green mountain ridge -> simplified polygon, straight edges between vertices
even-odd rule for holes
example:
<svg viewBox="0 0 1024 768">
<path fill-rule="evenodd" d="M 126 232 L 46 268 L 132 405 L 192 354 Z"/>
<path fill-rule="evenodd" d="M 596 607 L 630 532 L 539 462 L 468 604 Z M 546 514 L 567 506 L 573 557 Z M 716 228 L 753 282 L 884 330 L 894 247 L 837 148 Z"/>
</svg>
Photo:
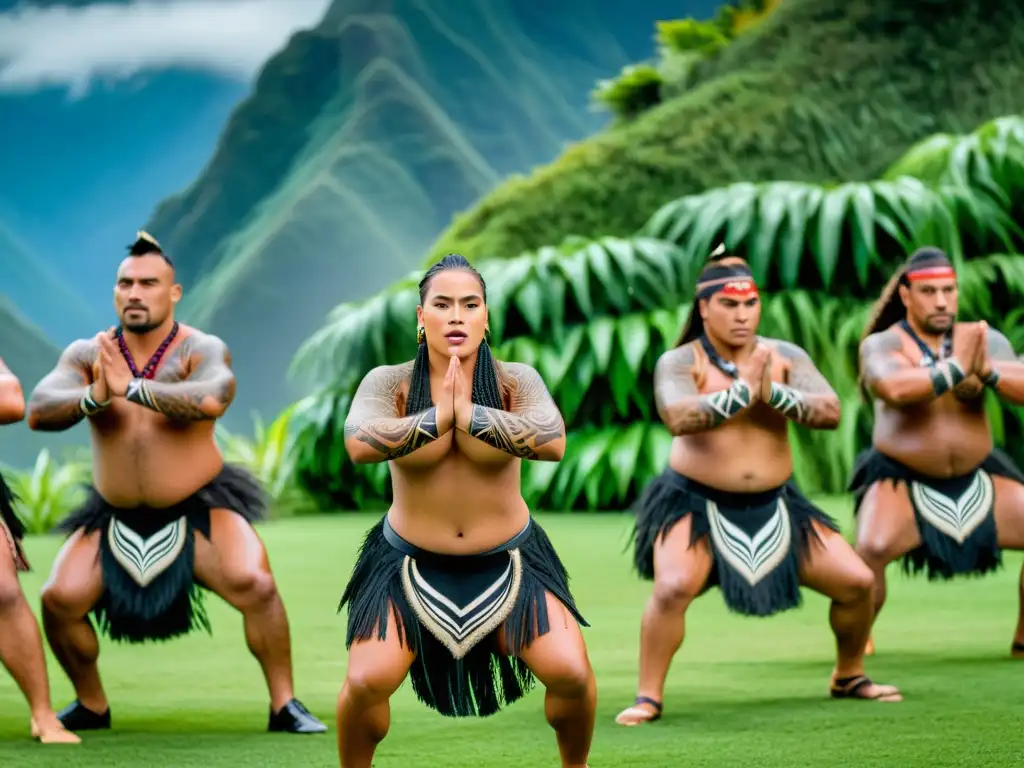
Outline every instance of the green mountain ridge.
<svg viewBox="0 0 1024 768">
<path fill-rule="evenodd" d="M 236 109 L 206 170 L 188 190 L 160 205 L 147 227 L 175 257 L 187 289 L 180 316 L 226 339 L 241 384 L 233 415 L 255 408 L 278 408 L 299 394 L 283 377 L 294 350 L 337 302 L 362 298 L 409 272 L 450 219 L 508 176 L 554 158 L 568 142 L 596 130 L 605 118 L 587 111 L 588 93 L 596 81 L 650 50 L 653 20 L 676 6 L 667 0 L 647 3 L 639 20 L 609 0 L 575 0 L 552 9 L 553 19 L 508 3 L 479 0 L 430 6 L 410 0 L 391 3 L 386 12 L 367 0 L 338 0 L 315 29 L 299 33 L 265 67 L 250 98 Z"/>
<path fill-rule="evenodd" d="M 27 246 L 7 222 L 0 220 L 0 274 L 2 278 L 0 289 L 7 295 L 21 297 L 20 310 L 36 317 L 46 317 L 58 310 L 59 318 L 54 318 L 55 327 L 48 329 L 52 333 L 59 333 L 60 328 L 81 327 L 90 327 L 96 324 L 95 313 L 75 291 L 68 281 Z"/>
<path fill-rule="evenodd" d="M 454 250 L 473 258 L 508 257 L 576 235 L 625 235 L 636 231 L 659 206 L 671 200 L 734 182 L 861 180 L 873 178 L 917 140 L 938 132 L 962 133 L 994 115 L 1010 114 L 1024 110 L 1024 92 L 1017 86 L 1024 71 L 1024 10 L 1021 3 L 991 4 L 973 0 L 944 3 L 922 0 L 883 4 L 837 0 L 786 0 L 761 24 L 697 66 L 682 89 L 668 82 L 662 93 L 683 91 L 625 124 L 579 142 L 552 163 L 523 178 L 510 179 L 458 218 L 430 249 L 427 262 Z"/>
<path fill-rule="evenodd" d="M 53 367 L 60 355 L 60 350 L 35 326 L 24 316 L 6 295 L 0 293 L 0 357 L 11 371 L 19 378 L 27 399 L 33 388 Z M 4 426 L 0 431 L 0 462 L 18 467 L 31 466 L 41 448 L 49 448 L 52 453 L 59 453 L 68 446 L 85 445 L 89 441 L 85 430 L 77 428 L 63 433 L 39 433 L 29 430 L 25 422 Z"/>
</svg>

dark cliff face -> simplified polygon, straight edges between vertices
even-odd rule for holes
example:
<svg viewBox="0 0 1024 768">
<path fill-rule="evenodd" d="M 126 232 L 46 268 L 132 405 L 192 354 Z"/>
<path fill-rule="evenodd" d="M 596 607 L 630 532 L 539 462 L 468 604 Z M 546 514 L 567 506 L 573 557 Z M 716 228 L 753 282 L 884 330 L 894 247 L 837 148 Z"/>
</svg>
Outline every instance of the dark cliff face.
<svg viewBox="0 0 1024 768">
<path fill-rule="evenodd" d="M 286 386 L 284 373 L 297 346 L 338 302 L 363 298 L 418 266 L 427 247 L 458 213 L 509 176 L 553 159 L 570 143 L 599 129 L 606 117 L 589 109 L 589 94 L 597 79 L 614 76 L 622 66 L 652 54 L 654 21 L 680 14 L 678 2 L 651 0 L 625 11 L 619 0 L 574 0 L 557 4 L 513 3 L 506 0 L 449 0 L 441 2 L 338 0 L 317 28 L 297 34 L 262 70 L 253 93 L 233 114 L 205 171 L 189 189 L 160 205 L 147 227 L 176 259 L 186 290 L 181 317 L 223 337 L 231 347 L 241 386 L 231 418 L 247 422 L 251 408 L 278 408 L 297 394 Z M 712 13 L 713 3 L 686 10 L 696 14 Z"/>
</svg>

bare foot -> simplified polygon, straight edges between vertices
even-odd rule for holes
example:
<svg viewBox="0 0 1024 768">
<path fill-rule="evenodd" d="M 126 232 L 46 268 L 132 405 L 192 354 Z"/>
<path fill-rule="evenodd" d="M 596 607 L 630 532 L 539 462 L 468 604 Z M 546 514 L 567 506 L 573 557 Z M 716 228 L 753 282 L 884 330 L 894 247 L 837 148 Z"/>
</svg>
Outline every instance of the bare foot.
<svg viewBox="0 0 1024 768">
<path fill-rule="evenodd" d="M 44 724 L 41 728 L 35 719 L 31 719 L 31 736 L 42 743 L 47 744 L 79 744 L 82 740 L 75 734 L 65 729 L 55 714 L 51 714 L 43 720 Z"/>
<path fill-rule="evenodd" d="M 615 719 L 616 724 L 632 727 L 647 722 L 652 722 L 661 718 L 662 704 L 649 697 L 639 696 L 634 704 L 618 714 Z"/>
<path fill-rule="evenodd" d="M 830 687 L 830 695 L 836 699 L 852 699 L 885 702 L 901 702 L 903 699 L 897 687 L 889 685 L 881 685 L 873 682 L 866 675 L 859 675 L 844 679 L 837 679 L 834 675 Z"/>
</svg>

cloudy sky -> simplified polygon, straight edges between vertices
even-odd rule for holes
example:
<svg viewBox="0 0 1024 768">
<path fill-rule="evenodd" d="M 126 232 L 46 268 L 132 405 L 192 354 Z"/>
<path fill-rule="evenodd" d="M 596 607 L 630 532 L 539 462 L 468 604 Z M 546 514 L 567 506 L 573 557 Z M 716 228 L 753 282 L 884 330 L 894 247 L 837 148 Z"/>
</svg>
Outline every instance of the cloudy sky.
<svg viewBox="0 0 1024 768">
<path fill-rule="evenodd" d="M 316 25 L 330 0 L 44 0 L 0 0 L 0 203 L 0 216 L 34 251 L 70 277 L 104 312 L 110 301 L 110 263 L 150 215 L 156 203 L 191 183 L 209 158 L 231 109 L 247 95 L 260 66 L 296 32 Z M 0 259 L 0 292 L 4 265 Z"/>
</svg>

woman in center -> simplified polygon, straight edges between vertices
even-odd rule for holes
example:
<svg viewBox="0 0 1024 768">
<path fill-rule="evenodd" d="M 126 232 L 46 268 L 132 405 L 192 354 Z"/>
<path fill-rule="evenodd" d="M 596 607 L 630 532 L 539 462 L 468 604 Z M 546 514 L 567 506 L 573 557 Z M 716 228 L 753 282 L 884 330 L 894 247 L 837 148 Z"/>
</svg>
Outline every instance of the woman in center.
<svg viewBox="0 0 1024 768">
<path fill-rule="evenodd" d="M 415 361 L 372 369 L 358 386 L 345 426 L 345 447 L 354 464 L 389 461 L 394 499 L 388 512 L 368 533 L 340 604 L 348 607 L 348 667 L 336 710 L 341 768 L 370 768 L 375 749 L 390 728 L 390 697 L 410 674 L 414 692 L 427 706 L 448 717 L 488 716 L 522 697 L 539 680 L 546 688 L 545 713 L 556 735 L 563 768 L 585 768 L 594 729 L 596 684 L 580 628 L 587 625 L 574 603 L 565 569 L 543 529 L 533 520 L 521 493 L 521 460 L 560 461 L 566 445 L 562 416 L 538 373 L 528 365 L 495 361 L 489 347 L 485 281 L 463 256 L 449 255 L 429 269 L 419 285 L 418 350 Z"/>
</svg>

